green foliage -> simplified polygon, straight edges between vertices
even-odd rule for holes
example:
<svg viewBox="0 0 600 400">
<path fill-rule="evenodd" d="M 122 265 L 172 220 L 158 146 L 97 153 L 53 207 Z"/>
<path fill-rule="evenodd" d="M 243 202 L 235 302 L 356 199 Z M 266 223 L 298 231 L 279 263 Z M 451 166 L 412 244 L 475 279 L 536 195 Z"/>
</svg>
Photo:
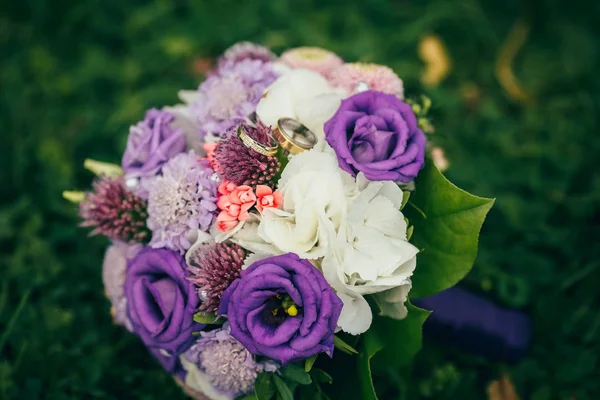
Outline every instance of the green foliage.
<svg viewBox="0 0 600 400">
<path fill-rule="evenodd" d="M 202 78 L 198 65 L 238 40 L 254 40 L 273 46 L 275 51 L 298 45 L 318 45 L 336 51 L 346 59 L 390 64 L 403 79 L 408 97 L 425 93 L 433 102 L 427 117 L 437 129 L 431 136 L 432 144 L 443 147 L 450 162 L 449 179 L 472 194 L 498 198 L 482 229 L 478 258 L 463 284 L 504 305 L 518 308 L 534 317 L 534 345 L 526 358 L 514 366 L 492 363 L 426 342 L 410 368 L 375 371 L 374 384 L 380 399 L 482 399 L 488 382 L 506 369 L 523 399 L 599 399 L 600 310 L 597 283 L 600 278 L 600 223 L 600 173 L 596 157 L 600 153 L 598 93 L 600 89 L 597 23 L 598 4 L 591 1 L 500 2 L 491 0 L 445 1 L 271 1 L 102 1 L 27 0 L 0 5 L 0 198 L 0 399 L 184 399 L 181 389 L 155 363 L 138 340 L 111 322 L 108 303 L 103 295 L 100 267 L 107 242 L 101 238 L 88 238 L 77 224 L 75 206 L 61 198 L 62 191 L 87 189 L 94 175 L 80 167 L 87 158 L 119 164 L 129 126 L 142 118 L 145 109 L 177 103 L 176 90 L 195 88 Z M 352 399 L 361 391 L 356 378 L 358 357 L 336 352 L 336 371 L 326 355 L 319 356 L 310 372 L 313 384 L 297 388 L 309 399 L 324 398 L 314 384 L 322 368 L 333 376 L 333 383 L 320 385 L 329 395 Z M 531 29 L 510 67 L 533 101 L 524 105 L 511 100 L 494 75 L 495 61 L 514 21 L 521 20 Z M 424 67 L 417 54 L 417 44 L 422 34 L 435 33 L 444 40 L 453 65 L 449 77 L 437 87 L 422 87 L 418 80 Z"/>
<path fill-rule="evenodd" d="M 311 384 L 312 380 L 310 376 L 306 370 L 302 367 L 294 364 L 290 364 L 280 369 L 280 371 L 283 377 L 288 380 L 302 385 L 307 385 Z"/>
<path fill-rule="evenodd" d="M 265 372 L 261 372 L 257 377 L 255 384 L 255 393 L 258 400 L 269 400 L 275 395 L 276 391 L 275 383 L 273 379 L 274 375 L 273 373 Z"/>
<path fill-rule="evenodd" d="M 413 284 L 410 295 L 415 298 L 437 293 L 458 283 L 471 269 L 477 255 L 479 231 L 488 212 L 493 204 L 494 200 L 474 196 L 458 188 L 446 179 L 435 166 L 431 160 L 426 160 L 425 168 L 420 172 L 415 182 L 416 191 L 407 204 L 413 208 L 406 211 L 414 230 L 411 230 L 411 242 L 421 250 L 418 256 L 418 268 L 412 278 Z"/>
<path fill-rule="evenodd" d="M 358 351 L 348 344 L 337 335 L 335 336 L 334 337 L 334 345 L 336 349 L 350 355 L 354 354 L 358 354 Z"/>
<path fill-rule="evenodd" d="M 396 320 L 385 317 L 375 317 L 372 328 L 366 336 L 372 336 L 378 338 L 371 340 L 381 343 L 384 347 L 385 351 L 378 353 L 374 359 L 375 367 L 381 370 L 382 368 L 398 369 L 406 366 L 411 363 L 414 357 L 422 347 L 422 327 L 431 312 L 417 307 L 407 302 L 408 314 L 406 318 L 402 320 Z"/>
<path fill-rule="evenodd" d="M 209 325 L 219 325 L 223 324 L 225 320 L 221 318 L 214 313 L 210 313 L 198 312 L 194 315 L 194 321 L 198 323 Z"/>
<path fill-rule="evenodd" d="M 358 374 L 361 390 L 361 399 L 368 400 L 377 400 L 377 395 L 374 389 L 371 372 L 371 358 L 385 348 L 385 345 L 377 334 L 364 335 L 363 343 L 358 362 Z"/>
</svg>

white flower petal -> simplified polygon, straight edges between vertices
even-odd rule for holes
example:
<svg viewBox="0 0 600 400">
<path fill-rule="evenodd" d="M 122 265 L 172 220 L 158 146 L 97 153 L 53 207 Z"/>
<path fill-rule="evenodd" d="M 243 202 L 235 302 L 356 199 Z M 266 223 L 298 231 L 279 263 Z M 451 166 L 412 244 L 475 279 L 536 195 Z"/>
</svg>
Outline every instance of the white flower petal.
<svg viewBox="0 0 600 400">
<path fill-rule="evenodd" d="M 251 253 L 251 254 L 247 256 L 244 260 L 242 267 L 242 271 L 248 268 L 249 266 L 258 261 L 268 258 L 272 256 L 272 254 L 258 253 Z"/>
<path fill-rule="evenodd" d="M 338 297 L 343 301 L 343 307 L 338 321 L 338 325 L 343 331 L 353 335 L 362 334 L 368 330 L 372 322 L 372 312 L 368 303 L 361 295 L 349 291 L 347 292 L 338 292 Z"/>
<path fill-rule="evenodd" d="M 379 315 L 390 317 L 396 319 L 404 319 L 407 315 L 408 311 L 405 305 L 409 292 L 412 286 L 411 280 L 409 280 L 402 285 L 392 289 L 376 294 L 375 298 L 381 310 Z"/>
<path fill-rule="evenodd" d="M 279 118 L 286 117 L 296 119 L 314 132 L 318 140 L 316 148 L 322 150 L 325 145 L 323 126 L 326 121 L 330 119 L 337 110 L 344 96 L 331 86 L 325 78 L 316 72 L 304 69 L 293 69 L 283 74 L 271 85 L 266 89 L 262 99 L 258 103 L 256 113 L 259 119 L 266 125 L 275 126 Z"/>
</svg>

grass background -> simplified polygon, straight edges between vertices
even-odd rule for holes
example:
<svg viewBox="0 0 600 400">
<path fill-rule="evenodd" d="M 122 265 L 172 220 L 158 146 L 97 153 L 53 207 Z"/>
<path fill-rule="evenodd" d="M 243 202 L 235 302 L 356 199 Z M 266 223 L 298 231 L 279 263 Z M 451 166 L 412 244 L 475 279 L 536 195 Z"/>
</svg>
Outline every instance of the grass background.
<svg viewBox="0 0 600 400">
<path fill-rule="evenodd" d="M 600 399 L 600 304 L 598 284 L 600 277 L 600 185 L 598 115 L 600 101 L 598 3 L 589 1 L 532 0 L 398 1 L 279 0 L 275 1 L 210 1 L 25 0 L 1 2 L 0 9 L 0 276 L 0 399 L 178 399 L 184 396 L 131 335 L 111 324 L 107 301 L 103 298 L 100 270 L 105 241 L 101 238 L 88 239 L 78 227 L 74 207 L 61 199 L 62 190 L 88 187 L 92 176 L 81 167 L 84 157 L 119 162 L 129 125 L 142 118 L 146 108 L 175 103 L 177 89 L 197 87 L 205 61 L 242 38 L 265 43 L 278 52 L 288 47 L 310 44 L 330 48 L 349 60 L 374 61 L 392 66 L 404 80 L 408 94 L 424 92 L 434 100 L 435 143 L 445 147 L 452 166 L 447 175 L 458 185 L 478 195 L 498 198 L 482 233 L 480 256 L 464 284 L 504 305 L 527 311 L 535 321 L 533 345 L 527 357 L 515 366 L 490 362 L 427 342 L 411 371 L 392 371 L 376 380 L 390 398 L 481 399 L 490 381 L 506 373 L 523 399 Z M 425 88 L 418 82 L 424 67 L 416 52 L 420 37 L 433 32 L 443 39 L 453 63 L 450 75 L 437 88 Z M 509 96 L 495 76 L 494 66 L 515 22 L 520 20 L 530 32 L 512 62 L 512 70 L 531 99 L 525 104 Z"/>
</svg>

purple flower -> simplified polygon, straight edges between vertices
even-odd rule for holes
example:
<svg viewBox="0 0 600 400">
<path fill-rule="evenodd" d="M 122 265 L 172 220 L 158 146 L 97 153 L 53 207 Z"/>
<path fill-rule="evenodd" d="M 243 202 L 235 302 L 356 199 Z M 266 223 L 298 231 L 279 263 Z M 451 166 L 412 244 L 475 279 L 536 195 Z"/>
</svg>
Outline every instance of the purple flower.
<svg viewBox="0 0 600 400">
<path fill-rule="evenodd" d="M 342 307 L 342 302 L 326 281 L 321 272 L 308 261 L 299 259 L 296 254 L 290 253 L 268 258 L 256 262 L 241 272 L 241 277 L 232 283 L 222 296 L 219 313 L 227 316 L 231 329 L 231 335 L 237 339 L 253 354 L 266 356 L 284 363 L 301 360 L 323 351 L 332 357 L 334 346 L 334 332 Z"/>
<path fill-rule="evenodd" d="M 235 44 L 228 48 L 219 59 L 216 74 L 220 73 L 220 69 L 229 62 L 239 62 L 245 60 L 260 60 L 266 62 L 274 61 L 276 57 L 271 51 L 271 50 L 264 46 L 250 42 L 243 41 Z"/>
<path fill-rule="evenodd" d="M 199 311 L 210 312 L 216 312 L 219 307 L 221 297 L 226 288 L 229 287 L 232 282 L 239 277 L 246 253 L 243 248 L 236 244 L 230 243 L 222 243 L 210 244 L 206 243 L 199 246 L 195 246 L 190 249 L 186 255 L 188 262 L 188 269 L 192 275 L 188 278 L 197 288 L 197 292 L 201 302 Z"/>
<path fill-rule="evenodd" d="M 158 173 L 163 164 L 167 162 L 173 156 L 184 151 L 186 146 L 186 141 L 181 129 L 172 127 L 171 124 L 174 120 L 174 115 L 168 112 L 155 109 L 149 109 L 146 114 L 144 120 L 131 127 L 128 138 L 127 145 L 122 161 L 122 167 L 129 177 L 152 176 Z"/>
<path fill-rule="evenodd" d="M 193 316 L 199 305 L 199 300 L 194 285 L 186 279 L 188 275 L 184 260 L 178 253 L 167 249 L 154 249 L 147 247 L 128 262 L 125 285 L 125 295 L 127 299 L 127 313 L 133 328 L 133 332 L 140 336 L 143 342 L 167 369 L 175 368 L 176 363 L 174 358 L 188 349 L 195 340 L 192 332 L 202 330 L 204 326 L 193 321 Z"/>
<path fill-rule="evenodd" d="M 416 118 L 410 106 L 393 95 L 375 91 L 365 91 L 345 99 L 336 113 L 324 126 L 327 141 L 336 151 L 340 167 L 353 175 L 363 172 L 366 178 L 373 181 L 387 180 L 406 183 L 411 181 L 416 177 L 424 162 L 426 139 L 424 134 L 418 127 Z"/>
<path fill-rule="evenodd" d="M 215 150 L 215 168 L 221 177 L 237 185 L 248 185 L 252 186 L 263 185 L 274 185 L 277 175 L 279 174 L 281 165 L 277 157 L 270 157 L 260 154 L 244 145 L 238 135 L 238 129 L 243 129 L 249 137 L 261 144 L 269 144 L 269 138 L 271 134 L 271 130 L 259 121 L 254 126 L 244 123 L 232 127 L 223 134 Z"/>
<path fill-rule="evenodd" d="M 238 123 L 245 121 L 248 116 L 253 113 L 264 91 L 278 76 L 270 62 L 254 59 L 245 59 L 241 61 L 230 61 L 221 66 L 217 75 L 210 76 L 199 87 L 197 96 L 193 99 L 189 106 L 189 115 L 199 127 L 199 134 L 201 139 L 208 134 L 219 135 Z"/>
<path fill-rule="evenodd" d="M 118 240 L 131 243 L 147 241 L 150 234 L 146 221 L 148 214 L 146 201 L 128 190 L 122 177 L 116 178 L 102 176 L 93 183 L 93 191 L 86 193 L 85 198 L 79 205 L 79 214 L 83 221 L 81 226 L 94 228 L 90 235 L 103 234 L 113 240 Z"/>
<path fill-rule="evenodd" d="M 265 370 L 272 372 L 277 371 L 277 365 L 272 361 L 257 362 L 249 351 L 237 340 L 228 333 L 228 322 L 222 328 L 208 332 L 201 332 L 201 338 L 188 350 L 184 354 L 184 368 L 193 376 L 188 376 L 187 382 L 200 381 L 193 375 L 204 375 L 206 380 L 221 397 L 236 398 L 253 391 L 256 378 L 259 373 Z M 195 389 L 207 389 L 201 387 Z M 210 395 L 210 391 L 205 394 Z"/>
<path fill-rule="evenodd" d="M 165 351 L 161 349 L 157 348 L 148 348 L 148 350 L 153 357 L 157 360 L 166 372 L 172 375 L 181 380 L 184 380 L 186 376 L 186 372 L 182 365 L 179 357 L 169 354 Z"/>
<path fill-rule="evenodd" d="M 115 323 L 124 326 L 131 331 L 132 327 L 126 312 L 126 300 L 124 292 L 124 287 L 126 272 L 127 260 L 132 258 L 144 247 L 140 244 L 129 244 L 115 240 L 112 245 L 107 248 L 103 262 L 102 276 L 105 293 L 111 304 L 111 314 Z"/>
<path fill-rule="evenodd" d="M 148 193 L 148 215 L 147 226 L 152 232 L 151 246 L 155 248 L 167 247 L 173 249 L 178 250 L 183 254 L 193 243 L 198 230 L 207 231 L 215 218 L 217 194 L 217 187 L 216 176 L 206 160 L 202 160 L 191 151 L 187 153 L 182 153 L 175 156 L 163 167 L 161 175 L 150 178 L 144 182 L 144 186 Z"/>
</svg>

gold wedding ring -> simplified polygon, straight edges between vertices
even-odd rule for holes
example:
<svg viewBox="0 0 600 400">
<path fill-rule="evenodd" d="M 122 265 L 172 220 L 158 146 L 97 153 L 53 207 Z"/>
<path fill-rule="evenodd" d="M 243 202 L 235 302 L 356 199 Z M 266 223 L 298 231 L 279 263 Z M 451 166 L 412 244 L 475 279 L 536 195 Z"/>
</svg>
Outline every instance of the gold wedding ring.
<svg viewBox="0 0 600 400">
<path fill-rule="evenodd" d="M 243 126 L 238 126 L 238 136 L 242 142 L 245 146 L 260 154 L 268 157 L 272 157 L 276 155 L 279 145 L 274 137 L 269 135 L 270 145 L 265 145 L 258 142 L 249 136 Z"/>
<path fill-rule="evenodd" d="M 297 120 L 290 118 L 280 118 L 277 122 L 276 127 L 272 130 L 282 148 L 294 155 L 312 148 L 318 142 L 315 134 Z"/>
</svg>

